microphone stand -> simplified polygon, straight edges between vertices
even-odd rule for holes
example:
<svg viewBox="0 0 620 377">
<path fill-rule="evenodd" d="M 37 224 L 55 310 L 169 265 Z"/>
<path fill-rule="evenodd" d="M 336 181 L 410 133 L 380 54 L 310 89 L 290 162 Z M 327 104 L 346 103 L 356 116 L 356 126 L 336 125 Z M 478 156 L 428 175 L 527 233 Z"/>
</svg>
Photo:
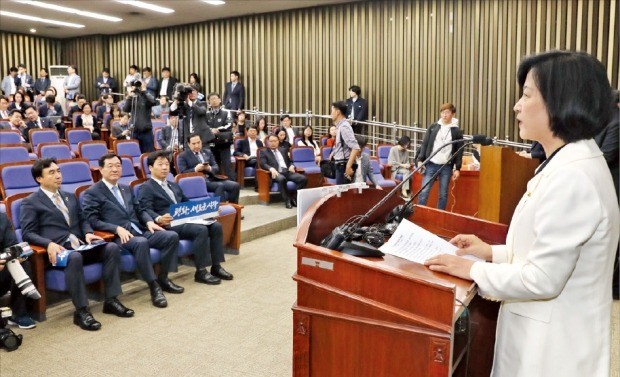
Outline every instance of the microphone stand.
<svg viewBox="0 0 620 377">
<path fill-rule="evenodd" d="M 377 210 L 382 206 L 394 195 L 399 192 L 403 185 L 410 181 L 414 174 L 420 170 L 440 151 L 446 146 L 463 142 L 463 145 L 456 151 L 458 152 L 467 145 L 479 143 L 484 145 L 488 145 L 492 144 L 492 140 L 484 135 L 475 135 L 470 139 L 460 139 L 451 141 L 444 144 L 433 152 L 420 166 L 416 167 L 412 173 L 405 178 L 389 193 L 369 210 L 366 214 L 353 216 L 347 220 L 344 224 L 334 229 L 331 234 L 321 241 L 321 246 L 334 250 L 342 251 L 344 242 L 350 240 L 352 235 L 360 228 L 360 224 L 367 219 Z M 350 244 L 346 246 L 354 246 L 357 244 Z M 375 255 L 379 251 L 375 249 Z M 363 256 L 359 254 L 357 256 Z"/>
</svg>

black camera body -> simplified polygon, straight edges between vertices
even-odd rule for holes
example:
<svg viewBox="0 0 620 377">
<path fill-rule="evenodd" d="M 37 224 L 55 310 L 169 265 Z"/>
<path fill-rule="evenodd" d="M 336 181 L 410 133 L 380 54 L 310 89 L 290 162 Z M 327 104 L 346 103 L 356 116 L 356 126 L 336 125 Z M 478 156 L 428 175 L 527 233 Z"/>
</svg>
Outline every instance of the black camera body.
<svg viewBox="0 0 620 377">
<path fill-rule="evenodd" d="M 6 348 L 8 352 L 14 351 L 19 348 L 22 343 L 23 336 L 21 334 L 17 335 L 10 329 L 6 328 L 7 323 L 7 319 L 12 315 L 11 309 L 7 307 L 2 307 L 0 310 L 0 348 Z"/>
<path fill-rule="evenodd" d="M 137 79 L 130 82 L 130 86 L 136 89 L 141 89 L 142 85 L 142 83 L 141 81 Z"/>
<path fill-rule="evenodd" d="M 172 98 L 173 100 L 177 100 L 179 102 L 184 102 L 186 101 L 189 94 L 193 92 L 193 87 L 189 84 L 183 83 L 179 83 L 175 85 L 174 92 Z"/>
</svg>

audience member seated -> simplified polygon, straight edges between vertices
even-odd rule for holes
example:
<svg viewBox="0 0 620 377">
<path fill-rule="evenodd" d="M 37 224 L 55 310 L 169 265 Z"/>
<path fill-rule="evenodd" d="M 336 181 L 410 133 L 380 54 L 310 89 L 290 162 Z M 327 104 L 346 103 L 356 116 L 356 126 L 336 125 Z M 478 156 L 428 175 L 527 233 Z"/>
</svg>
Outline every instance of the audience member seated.
<svg viewBox="0 0 620 377">
<path fill-rule="evenodd" d="M 91 226 L 83 215 L 76 198 L 73 194 L 61 191 L 62 177 L 60 169 L 53 159 L 40 159 L 35 162 L 32 168 L 32 175 L 40 186 L 39 190 L 29 195 L 21 204 L 20 217 L 24 241 L 45 248 L 52 265 L 56 265 L 58 256 L 66 250 L 73 250 L 85 243 L 101 242 L 102 238 L 95 235 Z M 71 252 L 68 257 L 67 266 L 64 268 L 68 290 L 75 308 L 73 323 L 84 329 L 91 331 L 101 329 L 101 324 L 93 317 L 88 308 L 88 301 L 82 265 L 99 261 L 103 263 L 103 277 L 105 289 L 105 301 L 102 312 L 122 317 L 133 317 L 134 311 L 125 307 L 116 297 L 122 293 L 119 268 L 120 248 L 115 243 L 106 243 L 85 252 Z"/>
<path fill-rule="evenodd" d="M 409 161 L 409 154 L 408 150 L 410 147 L 410 138 L 407 136 L 402 136 L 398 141 L 397 145 L 393 146 L 390 150 L 388 158 L 388 163 L 391 167 L 391 178 L 395 180 L 397 175 L 402 175 L 402 180 L 406 179 L 411 172 L 411 164 Z M 408 196 L 407 185 L 402 185 L 402 194 L 406 199 Z"/>
<path fill-rule="evenodd" d="M 307 183 L 307 178 L 303 175 L 295 172 L 295 168 L 291 163 L 287 151 L 284 147 L 279 146 L 279 137 L 275 135 L 269 135 L 269 147 L 261 151 L 260 160 L 260 166 L 271 173 L 271 179 L 277 181 L 280 192 L 285 202 L 286 208 L 291 208 L 297 205 L 296 198 L 290 197 L 286 186 L 287 181 L 293 181 L 297 186 L 297 191 L 304 188 Z M 282 132 L 286 133 L 283 129 Z"/>
<path fill-rule="evenodd" d="M 200 79 L 198 74 L 196 73 L 191 73 L 189 77 L 189 84 L 193 85 L 199 93 L 203 93 L 203 89 L 201 84 L 200 83 Z M 199 98 L 199 100 L 203 100 L 201 99 Z"/>
<path fill-rule="evenodd" d="M 313 138 L 313 128 L 310 126 L 305 126 L 303 133 L 303 138 L 297 141 L 297 146 L 305 146 L 314 148 L 315 160 L 318 164 L 321 159 L 321 151 L 319 143 Z"/>
<path fill-rule="evenodd" d="M 9 109 L 8 111 L 9 103 L 9 99 L 5 96 L 0 96 L 0 120 L 5 120 L 9 119 Z"/>
<path fill-rule="evenodd" d="M 162 113 L 166 113 L 170 112 L 170 108 L 168 102 L 168 100 L 166 96 L 162 96 L 160 97 L 159 98 L 159 104 L 153 107 L 152 107 L 151 111 L 154 118 L 161 118 Z"/>
<path fill-rule="evenodd" d="M 203 148 L 200 135 L 194 133 L 189 135 L 187 140 L 189 149 L 181 153 L 178 157 L 178 173 L 199 172 L 205 174 L 206 186 L 209 191 L 220 197 L 223 202 L 226 198 L 228 202 L 237 203 L 239 199 L 240 185 L 236 182 L 227 179 L 223 179 L 216 176 L 219 172 L 219 167 L 212 152 L 207 148 Z"/>
<path fill-rule="evenodd" d="M 21 90 L 19 90 L 15 93 L 13 102 L 11 102 L 8 108 L 9 111 L 12 110 L 16 109 L 23 112 L 24 111 L 26 107 L 30 106 L 29 102 L 26 101 L 24 92 Z"/>
<path fill-rule="evenodd" d="M 108 129 L 111 129 L 114 122 L 120 122 L 122 112 L 118 105 L 114 104 L 113 106 L 112 104 L 111 114 L 112 116 L 108 118 L 102 126 L 103 126 Z M 105 115 L 104 118 L 105 120 Z"/>
<path fill-rule="evenodd" d="M 259 116 L 256 120 L 255 124 L 258 132 L 257 138 L 262 141 L 269 135 L 266 118 L 262 116 Z"/>
<path fill-rule="evenodd" d="M 27 142 L 29 142 L 28 134 L 30 129 L 41 129 L 45 128 L 56 129 L 56 128 L 52 123 L 50 119 L 46 118 L 40 118 L 37 112 L 33 106 L 28 106 L 25 110 L 25 114 L 27 121 L 27 127 L 24 131 L 24 136 Z"/>
<path fill-rule="evenodd" d="M 9 112 L 9 117 L 8 121 L 0 122 L 0 129 L 11 130 L 15 130 L 20 133 L 22 142 L 26 142 L 28 133 L 27 130 L 27 126 L 23 119 L 22 113 L 20 110 L 14 109 Z"/>
<path fill-rule="evenodd" d="M 141 278 L 147 282 L 150 290 L 152 304 L 157 307 L 162 308 L 167 306 L 167 301 L 162 291 L 179 294 L 185 290 L 171 281 L 168 277 L 168 272 L 177 272 L 179 236 L 171 231 L 167 231 L 155 223 L 153 218 L 145 211 L 139 207 L 137 199 L 129 186 L 118 184 L 122 170 L 122 160 L 116 155 L 111 153 L 103 156 L 99 159 L 99 163 L 102 179 L 84 192 L 83 206 L 84 214 L 94 229 L 115 234 L 114 242 L 121 247 L 134 255 Z M 161 250 L 160 270 L 159 275 L 156 279 L 150 252 L 151 247 Z"/>
<path fill-rule="evenodd" d="M 101 104 L 98 106 L 97 111 L 97 118 L 101 120 L 103 120 L 105 114 L 107 113 L 111 113 L 114 105 L 114 99 L 113 95 L 109 94 L 103 94 L 101 97 Z"/>
<path fill-rule="evenodd" d="M 35 321 L 28 315 L 26 306 L 27 298 L 23 296 L 20 289 L 13 279 L 5 265 L 7 260 L 0 260 L 0 297 L 10 291 L 10 307 L 12 311 L 12 315 L 8 320 L 9 325 L 17 326 L 21 329 L 30 329 L 36 327 Z M 0 211 L 0 250 L 4 251 L 5 249 L 18 244 L 16 235 L 6 214 Z M 28 277 L 33 278 L 31 267 L 29 261 L 20 259 L 21 264 Z"/>
<path fill-rule="evenodd" d="M 44 97 L 44 102 L 38 108 L 39 116 L 44 117 L 57 116 L 62 117 L 63 115 L 62 107 L 60 103 L 56 102 L 55 95 L 49 94 Z"/>
<path fill-rule="evenodd" d="M 285 114 L 280 117 L 280 125 L 279 129 L 285 131 L 287 136 L 286 139 L 290 146 L 294 145 L 295 139 L 299 133 L 297 129 L 292 126 L 292 120 L 289 114 Z M 280 139 L 280 146 L 284 146 L 282 144 L 283 139 Z"/>
<path fill-rule="evenodd" d="M 217 221 L 208 226 L 188 223 L 175 226 L 171 226 L 172 217 L 170 213 L 170 206 L 177 203 L 189 201 L 178 184 L 174 182 L 165 180 L 170 170 L 169 153 L 165 151 L 157 151 L 150 154 L 147 160 L 148 167 L 151 173 L 151 178 L 140 186 L 138 196 L 140 205 L 155 221 L 159 225 L 178 234 L 179 238 L 193 241 L 192 247 L 196 268 L 194 279 L 196 282 L 213 285 L 220 284 L 221 280 L 233 280 L 233 275 L 227 272 L 221 265 L 225 260 L 224 255 L 223 232 L 222 225 Z M 206 269 L 211 264 L 210 274 Z"/>
<path fill-rule="evenodd" d="M 68 118 L 72 120 L 73 114 L 73 113 L 78 112 L 83 112 L 83 107 L 86 102 L 85 96 L 82 94 L 78 94 L 75 99 L 76 100 L 76 104 L 69 109 L 68 114 Z"/>
<path fill-rule="evenodd" d="M 256 126 L 250 126 L 247 130 L 247 138 L 239 140 L 234 155 L 244 158 L 246 161 L 246 166 L 251 167 L 255 167 L 257 162 L 257 150 L 264 146 L 262 141 L 258 137 L 258 132 Z"/>
<path fill-rule="evenodd" d="M 82 107 L 82 114 L 77 117 L 76 121 L 75 128 L 81 128 L 79 127 L 87 128 L 91 132 L 93 140 L 100 140 L 100 127 L 96 115 L 92 113 L 92 107 L 90 103 L 84 103 Z"/>
<path fill-rule="evenodd" d="M 274 130 L 274 134 L 278 137 L 279 144 L 279 148 L 284 149 L 288 157 L 289 155 L 290 157 L 290 151 L 291 145 L 289 141 L 288 140 L 288 136 L 286 130 L 282 128 L 277 128 Z"/>
<path fill-rule="evenodd" d="M 183 144 L 184 137 L 183 132 L 183 128 L 179 126 L 178 112 L 174 111 L 169 113 L 169 117 L 166 125 L 159 134 L 158 142 L 163 150 L 175 153 L 183 149 Z"/>
<path fill-rule="evenodd" d="M 383 190 L 383 189 L 379 184 L 375 176 L 372 166 L 370 162 L 370 157 L 367 153 L 363 152 L 367 144 L 367 137 L 360 135 L 356 135 L 356 139 L 362 153 L 357 157 L 356 162 L 358 166 L 355 172 L 355 177 L 354 182 L 365 182 L 370 181 L 376 189 Z"/>
<path fill-rule="evenodd" d="M 120 119 L 117 124 L 116 120 L 112 125 L 111 133 L 113 138 L 120 139 L 127 139 L 127 140 L 131 138 L 131 132 L 129 124 L 129 120 L 130 116 L 128 113 L 121 113 Z"/>
<path fill-rule="evenodd" d="M 237 117 L 234 124 L 233 129 L 233 133 L 237 136 L 242 137 L 246 136 L 246 130 L 251 124 L 251 122 L 246 119 L 247 116 L 245 112 L 246 111 L 240 110 L 237 113 Z"/>
<path fill-rule="evenodd" d="M 329 136 L 327 140 L 325 145 L 328 147 L 334 147 L 337 133 L 337 127 L 333 125 L 329 127 Z"/>
</svg>

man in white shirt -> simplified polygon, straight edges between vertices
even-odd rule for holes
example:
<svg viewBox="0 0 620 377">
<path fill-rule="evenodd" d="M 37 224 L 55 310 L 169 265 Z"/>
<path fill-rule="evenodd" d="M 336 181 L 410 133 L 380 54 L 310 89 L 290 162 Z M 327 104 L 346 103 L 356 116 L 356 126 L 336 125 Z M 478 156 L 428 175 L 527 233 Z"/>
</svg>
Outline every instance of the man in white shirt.
<svg viewBox="0 0 620 377">
<path fill-rule="evenodd" d="M 288 142 L 292 145 L 295 145 L 294 140 L 297 135 L 297 134 L 296 130 L 292 127 L 292 121 L 290 115 L 286 114 L 285 114 L 280 117 L 281 125 L 281 126 L 287 133 L 287 138 Z"/>
<path fill-rule="evenodd" d="M 246 160 L 246 166 L 250 167 L 254 167 L 256 165 L 257 151 L 258 149 L 263 147 L 262 141 L 258 139 L 258 132 L 256 126 L 252 125 L 246 131 L 247 135 L 247 139 L 240 139 L 236 142 L 236 146 L 234 155 L 242 158 Z"/>
<path fill-rule="evenodd" d="M 128 93 L 133 91 L 133 83 L 137 80 L 141 80 L 141 77 L 139 71 L 138 73 L 139 69 L 136 65 L 131 65 L 129 68 L 129 73 L 126 77 L 123 83 L 123 85 Z"/>
<path fill-rule="evenodd" d="M 174 92 L 174 88 L 177 83 L 177 79 L 171 76 L 171 72 L 169 67 L 164 67 L 161 71 L 162 77 L 159 83 L 157 91 L 158 96 L 165 96 L 169 98 L 172 98 Z"/>
<path fill-rule="evenodd" d="M 79 75 L 77 75 L 77 68 L 75 65 L 71 65 L 67 68 L 68 76 L 64 80 L 63 84 L 65 95 L 68 100 L 73 100 L 80 91 L 80 87 L 81 79 Z"/>
</svg>

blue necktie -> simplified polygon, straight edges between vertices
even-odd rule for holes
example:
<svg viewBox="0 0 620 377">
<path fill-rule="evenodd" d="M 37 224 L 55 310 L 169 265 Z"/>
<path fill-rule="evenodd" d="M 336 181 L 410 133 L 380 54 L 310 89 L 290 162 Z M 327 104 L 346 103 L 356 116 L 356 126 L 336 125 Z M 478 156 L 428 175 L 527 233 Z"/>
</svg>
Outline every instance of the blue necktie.
<svg viewBox="0 0 620 377">
<path fill-rule="evenodd" d="M 124 208 L 126 208 L 124 201 L 122 197 L 119 188 L 116 186 L 112 186 L 112 191 L 114 195 L 117 200 L 123 207 Z M 139 228 L 137 225 L 130 221 L 131 225 L 131 226 L 138 234 L 142 234 L 143 233 Z"/>
</svg>

